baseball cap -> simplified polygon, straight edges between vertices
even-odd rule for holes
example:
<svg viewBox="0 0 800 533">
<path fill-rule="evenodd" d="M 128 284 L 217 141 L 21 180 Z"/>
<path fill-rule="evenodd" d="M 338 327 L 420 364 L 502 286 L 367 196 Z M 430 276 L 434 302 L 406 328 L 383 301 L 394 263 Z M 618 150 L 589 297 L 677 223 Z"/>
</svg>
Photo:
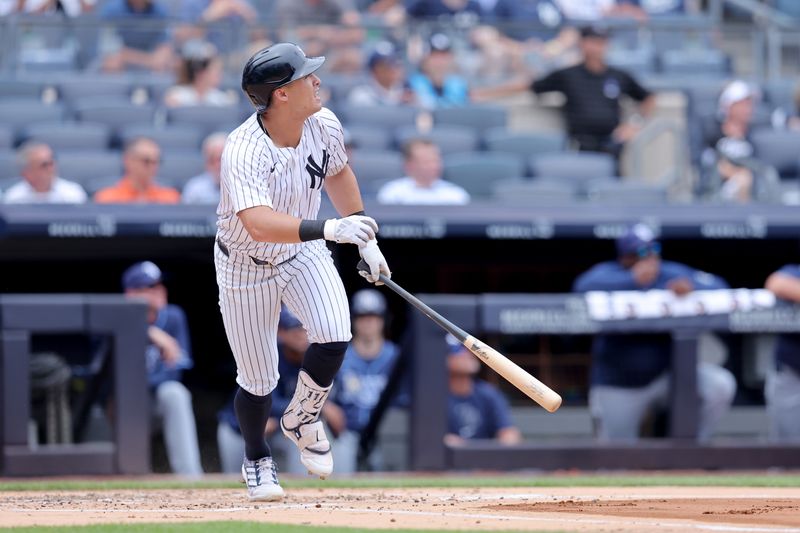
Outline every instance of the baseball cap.
<svg viewBox="0 0 800 533">
<path fill-rule="evenodd" d="M 758 92 L 749 84 L 741 80 L 735 80 L 725 87 L 725 88 L 720 95 L 718 103 L 720 112 L 725 113 L 733 104 L 748 98 L 754 98 L 758 96 Z"/>
<path fill-rule="evenodd" d="M 135 264 L 126 269 L 122 276 L 122 285 L 125 290 L 132 289 L 138 289 L 152 287 L 162 282 L 163 278 L 162 272 L 157 265 L 150 261 L 144 261 Z"/>
<path fill-rule="evenodd" d="M 395 46 L 389 41 L 379 41 L 374 47 L 368 59 L 367 64 L 368 67 L 371 71 L 378 63 L 388 63 L 394 65 L 399 63 L 400 59 Z"/>
<path fill-rule="evenodd" d="M 581 38 L 592 38 L 590 37 L 608 39 L 610 36 L 610 32 L 607 26 L 600 24 L 592 24 L 581 27 L 580 32 Z"/>
<path fill-rule="evenodd" d="M 445 341 L 447 345 L 447 355 L 455 355 L 468 350 L 461 342 L 460 342 L 453 335 L 448 333 L 445 337 Z"/>
<path fill-rule="evenodd" d="M 286 330 L 291 329 L 302 327 L 302 324 L 298 318 L 294 315 L 283 305 L 281 308 L 279 319 L 278 328 Z"/>
<path fill-rule="evenodd" d="M 651 228 L 643 224 L 635 224 L 629 228 L 622 236 L 617 239 L 616 246 L 618 256 L 622 256 L 634 254 L 640 255 L 644 252 L 660 252 L 660 244 L 655 240 L 655 235 Z"/>
<path fill-rule="evenodd" d="M 363 315 L 384 315 L 386 311 L 386 301 L 383 295 L 378 291 L 374 289 L 363 289 L 358 291 L 353 295 L 351 308 L 352 314 L 356 316 Z"/>
<path fill-rule="evenodd" d="M 446 34 L 442 33 L 435 33 L 430 36 L 429 41 L 429 48 L 430 52 L 450 52 L 452 48 L 452 41 Z"/>
</svg>

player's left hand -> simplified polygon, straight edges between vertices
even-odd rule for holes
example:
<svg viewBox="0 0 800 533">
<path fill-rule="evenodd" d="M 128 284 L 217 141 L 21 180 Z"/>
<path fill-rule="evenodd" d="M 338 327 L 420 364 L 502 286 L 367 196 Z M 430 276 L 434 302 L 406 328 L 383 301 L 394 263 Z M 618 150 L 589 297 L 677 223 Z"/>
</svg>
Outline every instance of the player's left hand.
<svg viewBox="0 0 800 533">
<path fill-rule="evenodd" d="M 368 267 L 369 271 L 363 270 L 359 270 L 360 275 L 372 283 L 379 285 L 384 285 L 379 280 L 380 274 L 384 274 L 387 278 L 391 278 L 391 272 L 385 259 L 378 246 L 377 239 L 371 239 L 363 246 L 359 246 L 359 252 L 362 258 Z"/>
</svg>

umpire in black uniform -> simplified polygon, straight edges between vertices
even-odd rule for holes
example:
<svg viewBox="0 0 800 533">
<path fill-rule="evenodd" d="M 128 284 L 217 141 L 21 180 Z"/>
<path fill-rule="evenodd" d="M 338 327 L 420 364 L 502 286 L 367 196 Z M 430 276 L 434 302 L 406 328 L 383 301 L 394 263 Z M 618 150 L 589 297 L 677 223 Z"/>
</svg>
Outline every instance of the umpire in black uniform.
<svg viewBox="0 0 800 533">
<path fill-rule="evenodd" d="M 605 26 L 593 25 L 581 28 L 580 47 L 584 61 L 577 65 L 554 71 L 546 76 L 533 82 L 530 87 L 535 93 L 562 92 L 566 98 L 563 111 L 569 135 L 574 145 L 581 151 L 607 152 L 618 158 L 625 142 L 633 138 L 640 130 L 644 119 L 651 113 L 654 103 L 654 97 L 627 72 L 608 66 L 605 60 L 609 34 Z M 638 112 L 628 122 L 622 123 L 620 99 L 623 94 L 638 102 Z"/>
</svg>

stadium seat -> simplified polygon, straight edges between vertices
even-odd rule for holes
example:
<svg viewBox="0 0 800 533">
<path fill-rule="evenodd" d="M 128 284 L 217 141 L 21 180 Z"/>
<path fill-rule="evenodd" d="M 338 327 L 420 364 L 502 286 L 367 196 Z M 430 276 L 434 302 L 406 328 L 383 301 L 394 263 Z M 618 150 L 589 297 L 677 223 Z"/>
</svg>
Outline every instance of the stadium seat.
<svg viewBox="0 0 800 533">
<path fill-rule="evenodd" d="M 4 126 L 0 126 L 0 150 L 8 150 L 13 148 L 14 142 L 14 133 L 12 129 Z"/>
<path fill-rule="evenodd" d="M 188 180 L 204 171 L 204 160 L 202 155 L 199 151 L 193 152 L 178 151 L 180 152 L 163 151 L 162 154 L 162 161 L 160 166 L 158 175 L 159 177 L 158 181 L 164 185 L 172 186 L 180 190 Z"/>
<path fill-rule="evenodd" d="M 384 106 L 353 106 L 343 105 L 338 107 L 341 120 L 349 127 L 352 125 L 366 125 L 393 129 L 405 126 L 415 126 L 419 110 L 413 107 L 403 106 L 394 107 Z"/>
<path fill-rule="evenodd" d="M 65 150 L 103 150 L 109 148 L 110 134 L 110 128 L 103 124 L 81 123 L 41 123 L 29 127 L 22 130 L 22 137 L 26 140 L 36 140 L 48 143 L 57 154 Z"/>
<path fill-rule="evenodd" d="M 629 181 L 622 181 L 615 179 L 601 179 L 590 181 L 586 187 L 587 199 L 592 202 L 617 205 L 637 205 L 664 204 L 667 200 L 667 189 L 663 186 L 659 186 L 643 183 L 633 183 Z"/>
<path fill-rule="evenodd" d="M 16 151 L 10 150 L 0 150 L 0 179 L 11 179 L 19 176 L 19 171 Z"/>
<path fill-rule="evenodd" d="M 104 188 L 115 185 L 119 181 L 119 177 L 109 176 L 107 177 L 96 177 L 82 183 L 81 184 L 89 196 L 93 197 L 96 192 Z"/>
<path fill-rule="evenodd" d="M 135 124 L 140 125 L 144 124 L 153 125 L 155 109 L 152 105 L 139 105 L 131 103 L 113 102 L 98 102 L 76 105 L 76 114 L 79 120 L 85 122 L 107 124 L 115 133 L 121 129 Z"/>
<path fill-rule="evenodd" d="M 607 178 L 615 176 L 615 162 L 612 156 L 603 153 L 583 152 L 566 152 L 564 153 L 544 154 L 531 157 L 529 162 L 532 175 L 538 177 L 545 177 L 571 184 L 580 189 L 590 180 L 596 178 Z"/>
<path fill-rule="evenodd" d="M 565 134 L 560 132 L 531 132 L 511 131 L 504 128 L 495 128 L 488 131 L 483 139 L 488 151 L 513 154 L 518 156 L 526 161 L 531 156 L 545 153 L 560 152 L 565 151 L 567 138 Z"/>
<path fill-rule="evenodd" d="M 226 131 L 230 131 L 233 125 L 240 123 L 241 115 L 240 108 L 236 105 L 232 106 L 187 106 L 172 108 L 167 111 L 167 121 L 169 125 L 188 126 L 196 127 L 205 134 L 220 130 Z"/>
<path fill-rule="evenodd" d="M 63 178 L 77 182 L 86 187 L 93 180 L 100 178 L 118 179 L 122 173 L 122 166 L 121 155 L 117 152 L 102 150 L 104 151 L 72 151 L 57 155 L 58 173 Z"/>
<path fill-rule="evenodd" d="M 4 192 L 12 186 L 19 181 L 20 177 L 7 177 L 5 178 L 0 178 L 0 193 Z"/>
<path fill-rule="evenodd" d="M 507 125 L 507 112 L 506 108 L 500 106 L 480 105 L 469 105 L 471 106 L 435 109 L 433 112 L 433 122 L 435 126 L 450 125 L 454 125 L 470 127 L 481 133 L 489 128 L 504 127 Z"/>
<path fill-rule="evenodd" d="M 676 75 L 684 75 L 689 74 L 699 76 L 724 77 L 731 72 L 729 57 L 721 50 L 706 48 L 701 49 L 679 50 L 666 50 L 661 56 L 661 69 L 664 74 Z"/>
<path fill-rule="evenodd" d="M 607 61 L 609 65 L 626 71 L 636 76 L 652 74 L 656 69 L 656 61 L 654 49 L 647 47 L 640 47 L 636 48 L 611 48 L 607 54 Z"/>
<path fill-rule="evenodd" d="M 0 82 L 0 100 L 11 98 L 19 100 L 22 99 L 28 99 L 37 101 L 41 101 L 45 84 L 42 82 L 31 80 L 7 79 L 2 79 Z"/>
<path fill-rule="evenodd" d="M 415 127 L 411 126 L 399 128 L 396 133 L 397 146 L 401 147 L 409 140 L 415 138 L 420 138 L 429 140 L 438 146 L 442 154 L 476 151 L 479 147 L 479 137 L 476 131 L 470 128 L 459 126 L 436 126 L 429 131 L 421 134 Z"/>
<path fill-rule="evenodd" d="M 798 153 L 800 153 L 800 132 L 784 130 L 760 129 L 753 133 L 752 138 L 755 150 L 755 158 L 764 163 L 773 166 L 783 179 L 792 179 L 798 177 Z"/>
<path fill-rule="evenodd" d="M 361 187 L 368 193 L 374 193 L 379 183 L 405 176 L 402 154 L 395 151 L 368 150 L 354 149 L 350 161 L 351 165 Z"/>
<path fill-rule="evenodd" d="M 204 135 L 202 131 L 190 126 L 178 126 L 156 127 L 149 125 L 133 125 L 131 126 L 122 128 L 119 133 L 119 138 L 123 147 L 129 141 L 137 137 L 147 137 L 152 139 L 164 150 L 174 151 L 179 150 L 185 150 L 196 151 L 200 149 Z"/>
<path fill-rule="evenodd" d="M 364 124 L 356 124 L 346 127 L 346 131 L 349 133 L 353 147 L 359 149 L 390 150 L 392 143 L 392 137 L 390 131 L 385 128 L 374 127 Z"/>
<path fill-rule="evenodd" d="M 463 187 L 474 197 L 485 198 L 491 196 L 494 185 L 498 180 L 510 178 L 520 178 L 523 174 L 524 166 L 518 158 L 512 155 L 496 153 L 481 153 L 473 152 L 448 155 L 444 157 L 443 177 Z"/>
<path fill-rule="evenodd" d="M 505 205 L 548 205 L 569 203 L 574 200 L 575 191 L 572 186 L 552 180 L 540 179 L 531 180 L 527 179 L 510 179 L 497 182 L 493 188 L 493 198 Z"/>
<path fill-rule="evenodd" d="M 781 108 L 787 113 L 798 113 L 797 104 L 795 100 L 795 94 L 797 90 L 797 83 L 793 80 L 786 82 L 771 82 L 766 84 L 763 89 L 765 100 L 774 108 Z"/>
<path fill-rule="evenodd" d="M 57 90 L 61 99 L 67 103 L 87 102 L 94 98 L 99 98 L 105 101 L 112 101 L 117 100 L 122 102 L 130 101 L 132 88 L 130 81 L 124 78 L 89 76 L 83 76 L 76 78 L 69 78 L 57 83 Z"/>
<path fill-rule="evenodd" d="M 59 121 L 64 118 L 64 107 L 57 103 L 45 105 L 37 101 L 4 100 L 0 102 L 0 124 L 12 127 L 16 129 L 23 128 L 35 123 Z"/>
<path fill-rule="evenodd" d="M 326 88 L 330 90 L 332 101 L 341 104 L 346 104 L 350 91 L 355 87 L 364 84 L 369 83 L 369 77 L 365 75 L 353 74 L 346 74 L 326 73 L 322 81 L 322 89 Z"/>
</svg>

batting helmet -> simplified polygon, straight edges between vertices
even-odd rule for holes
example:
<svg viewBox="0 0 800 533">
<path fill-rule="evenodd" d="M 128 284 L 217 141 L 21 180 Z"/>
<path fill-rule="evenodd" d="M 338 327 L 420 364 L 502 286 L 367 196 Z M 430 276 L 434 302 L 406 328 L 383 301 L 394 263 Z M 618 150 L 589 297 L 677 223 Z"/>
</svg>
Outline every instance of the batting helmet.
<svg viewBox="0 0 800 533">
<path fill-rule="evenodd" d="M 250 58 L 244 68 L 242 76 L 242 89 L 248 96 L 258 112 L 262 113 L 268 106 L 274 90 L 314 72 L 324 63 L 326 57 L 307 57 L 300 47 L 292 43 L 278 43 L 259 51 Z"/>
</svg>

